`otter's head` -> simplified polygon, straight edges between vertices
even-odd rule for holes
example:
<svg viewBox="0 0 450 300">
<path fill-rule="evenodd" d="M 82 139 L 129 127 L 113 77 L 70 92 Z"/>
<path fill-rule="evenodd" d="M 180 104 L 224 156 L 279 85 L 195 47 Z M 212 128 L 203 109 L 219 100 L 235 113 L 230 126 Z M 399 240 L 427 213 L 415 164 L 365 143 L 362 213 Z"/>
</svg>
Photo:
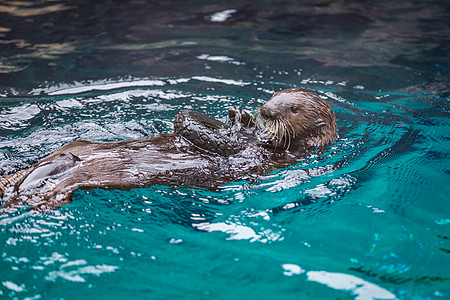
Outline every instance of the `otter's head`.
<svg viewBox="0 0 450 300">
<path fill-rule="evenodd" d="M 295 88 L 287 89 L 274 93 L 270 100 L 265 103 L 260 109 L 259 126 L 265 131 L 272 146 L 278 149 L 294 151 L 302 151 L 308 148 L 323 146 L 334 141 L 337 135 L 336 118 L 330 106 L 324 100 L 314 93 L 305 89 Z"/>
</svg>

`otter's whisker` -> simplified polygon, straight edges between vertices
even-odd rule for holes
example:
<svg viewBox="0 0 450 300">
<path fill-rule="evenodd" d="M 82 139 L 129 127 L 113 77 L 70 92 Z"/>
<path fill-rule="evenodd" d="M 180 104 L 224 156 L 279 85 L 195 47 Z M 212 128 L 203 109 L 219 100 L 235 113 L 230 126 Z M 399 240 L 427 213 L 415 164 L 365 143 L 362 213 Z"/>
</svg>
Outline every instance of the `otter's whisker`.
<svg viewBox="0 0 450 300">
<path fill-rule="evenodd" d="M 289 120 L 282 118 L 274 120 L 265 120 L 258 112 L 256 115 L 257 126 L 261 131 L 262 136 L 261 137 L 266 139 L 269 141 L 275 141 L 276 143 L 284 148 L 290 148 L 293 138 L 295 138 L 295 132 L 294 128 Z"/>
<path fill-rule="evenodd" d="M 286 122 L 283 118 L 282 123 L 282 137 L 284 141 L 283 146 L 284 147 L 286 147 L 286 145 L 289 139 L 289 131 L 288 131 L 286 126 Z"/>
<path fill-rule="evenodd" d="M 276 130 L 276 138 L 277 144 L 281 144 L 282 140 L 284 136 L 282 121 L 279 119 L 277 119 L 276 122 L 277 125 Z"/>
<path fill-rule="evenodd" d="M 278 144 L 279 142 L 279 122 L 278 118 L 275 122 L 275 124 L 274 139 L 275 137 Z"/>
<path fill-rule="evenodd" d="M 292 123 L 287 120 L 286 119 L 286 123 L 285 123 L 289 138 L 288 136 L 289 143 L 288 141 L 288 148 L 290 148 L 291 142 L 295 137 L 295 131 L 293 126 Z"/>
<path fill-rule="evenodd" d="M 288 121 L 287 124 L 291 133 L 292 133 L 292 138 L 295 138 L 296 137 L 295 130 L 295 129 L 291 122 Z"/>
<path fill-rule="evenodd" d="M 286 130 L 284 122 L 284 120 L 281 120 L 279 121 L 280 125 L 280 129 L 279 127 L 280 133 L 279 139 L 280 145 L 283 140 L 284 140 L 283 148 L 284 146 L 285 148 L 285 144 L 286 140 L 285 141 L 286 134 Z"/>
<path fill-rule="evenodd" d="M 291 139 L 292 133 L 291 135 L 291 130 L 289 128 L 287 120 L 285 123 L 286 136 L 287 142 L 287 149 L 289 149 L 291 144 Z"/>
<path fill-rule="evenodd" d="M 288 129 L 290 128 L 286 128 L 287 132 L 287 136 L 288 144 L 287 149 L 289 149 L 291 145 L 292 135 L 292 131 L 290 130 Z"/>
</svg>

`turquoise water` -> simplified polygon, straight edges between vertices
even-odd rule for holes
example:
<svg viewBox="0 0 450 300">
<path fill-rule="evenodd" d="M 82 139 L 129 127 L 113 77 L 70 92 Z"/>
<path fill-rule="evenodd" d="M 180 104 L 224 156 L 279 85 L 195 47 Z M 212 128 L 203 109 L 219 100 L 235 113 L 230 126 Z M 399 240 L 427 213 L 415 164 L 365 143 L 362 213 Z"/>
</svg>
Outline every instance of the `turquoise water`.
<svg viewBox="0 0 450 300">
<path fill-rule="evenodd" d="M 311 88 L 328 101 L 337 115 L 339 139 L 324 154 L 310 155 L 297 164 L 263 176 L 252 182 L 233 182 L 214 190 L 160 186 L 128 191 L 76 191 L 73 202 L 54 211 L 36 212 L 26 208 L 0 215 L 0 298 L 11 299 L 442 299 L 450 298 L 449 109 L 448 55 L 449 51 L 449 11 L 444 2 L 336 2 L 332 1 L 192 2 L 166 1 L 162 3 L 82 1 L 42 1 L 38 3 L 0 1 L 0 173 L 21 169 L 73 140 L 111 141 L 149 137 L 173 130 L 173 120 L 179 109 L 190 108 L 225 121 L 227 108 L 234 105 L 254 112 L 275 91 L 291 87 Z"/>
</svg>

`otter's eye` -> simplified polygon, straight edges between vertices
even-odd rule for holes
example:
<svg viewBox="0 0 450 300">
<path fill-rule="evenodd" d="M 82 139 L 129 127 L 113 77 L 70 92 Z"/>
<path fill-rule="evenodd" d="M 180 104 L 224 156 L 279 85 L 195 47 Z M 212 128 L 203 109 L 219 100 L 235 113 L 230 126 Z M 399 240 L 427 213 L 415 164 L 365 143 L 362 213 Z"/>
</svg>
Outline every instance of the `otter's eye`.
<svg viewBox="0 0 450 300">
<path fill-rule="evenodd" d="M 290 109 L 292 113 L 297 113 L 299 111 L 298 107 L 294 106 L 293 105 Z"/>
</svg>

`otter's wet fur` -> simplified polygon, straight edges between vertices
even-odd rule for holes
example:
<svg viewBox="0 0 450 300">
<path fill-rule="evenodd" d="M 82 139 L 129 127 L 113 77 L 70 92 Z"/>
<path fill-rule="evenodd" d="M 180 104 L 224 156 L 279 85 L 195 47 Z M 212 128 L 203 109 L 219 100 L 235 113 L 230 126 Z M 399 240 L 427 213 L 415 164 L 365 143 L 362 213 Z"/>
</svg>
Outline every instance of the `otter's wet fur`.
<svg viewBox="0 0 450 300">
<path fill-rule="evenodd" d="M 256 126 L 260 127 L 268 134 L 268 139 L 273 147 L 295 152 L 306 151 L 311 148 L 322 147 L 334 141 L 337 135 L 337 128 L 335 115 L 328 103 L 321 98 L 316 94 L 304 89 L 295 88 L 284 90 L 277 92 L 260 108 L 260 112 L 257 117 Z"/>
<path fill-rule="evenodd" d="M 244 113 L 241 119 L 245 121 L 243 126 L 254 127 L 265 132 L 263 142 L 250 142 L 242 151 L 227 157 L 215 154 L 210 151 L 203 151 L 176 133 L 166 133 L 150 139 L 138 140 L 128 140 L 106 143 L 83 141 L 73 141 L 27 169 L 0 178 L 0 197 L 3 193 L 3 207 L 14 207 L 20 204 L 25 204 L 35 209 L 46 209 L 58 207 L 71 201 L 73 193 L 76 189 L 116 189 L 125 190 L 152 186 L 157 184 L 209 188 L 216 188 L 225 183 L 238 180 L 252 180 L 257 176 L 297 162 L 313 148 L 322 147 L 334 141 L 336 137 L 336 123 L 334 114 L 330 106 L 315 93 L 302 89 L 287 89 L 276 93 L 261 108 L 256 118 Z M 229 115 L 232 121 L 237 122 L 236 113 L 241 110 L 230 108 Z"/>
</svg>

